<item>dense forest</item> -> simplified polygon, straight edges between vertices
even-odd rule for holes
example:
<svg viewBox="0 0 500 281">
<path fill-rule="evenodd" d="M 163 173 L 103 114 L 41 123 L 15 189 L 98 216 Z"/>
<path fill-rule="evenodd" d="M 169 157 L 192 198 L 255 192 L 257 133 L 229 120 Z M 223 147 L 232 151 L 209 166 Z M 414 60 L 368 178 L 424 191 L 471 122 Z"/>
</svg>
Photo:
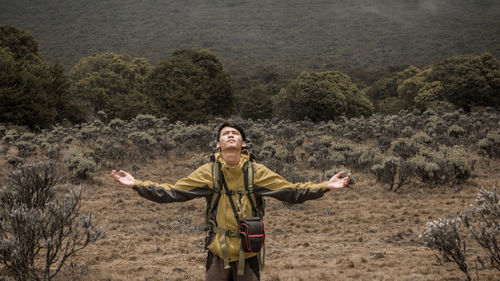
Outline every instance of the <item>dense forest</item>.
<svg viewBox="0 0 500 281">
<path fill-rule="evenodd" d="M 324 121 L 363 116 L 369 116 L 375 112 L 392 113 L 402 110 L 421 110 L 443 108 L 450 110 L 461 109 L 468 112 L 475 107 L 489 107 L 498 108 L 500 104 L 500 63 L 497 58 L 489 53 L 455 56 L 421 68 L 410 66 L 386 76 L 363 88 L 348 75 L 338 70 L 304 71 L 294 77 L 285 77 L 275 73 L 264 72 L 254 79 L 236 79 L 224 68 L 222 63 L 214 53 L 205 49 L 178 49 L 160 63 L 153 64 L 144 58 L 108 52 L 83 58 L 66 73 L 62 64 L 49 64 L 39 48 L 38 42 L 30 33 L 16 27 L 5 25 L 0 27 L 0 63 L 2 67 L 0 79 L 0 122 L 39 128 L 47 127 L 63 122 L 67 125 L 89 121 L 104 113 L 108 118 L 129 120 L 140 114 L 148 114 L 174 121 L 206 122 L 216 117 L 240 116 L 245 119 L 277 119 Z"/>
</svg>

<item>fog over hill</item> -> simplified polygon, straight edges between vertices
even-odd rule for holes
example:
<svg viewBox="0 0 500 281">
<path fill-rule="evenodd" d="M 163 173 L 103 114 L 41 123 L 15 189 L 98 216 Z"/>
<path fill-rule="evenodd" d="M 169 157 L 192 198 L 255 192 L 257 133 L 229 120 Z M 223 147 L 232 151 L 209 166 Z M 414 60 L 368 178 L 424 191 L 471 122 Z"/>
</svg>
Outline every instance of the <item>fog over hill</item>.
<svg viewBox="0 0 500 281">
<path fill-rule="evenodd" d="M 127 53 L 134 56 L 144 57 L 155 63 L 167 57 L 175 50 L 181 48 L 204 48 L 213 51 L 229 71 L 241 73 L 257 65 L 272 66 L 280 70 L 333 69 L 346 70 L 358 68 L 367 69 L 382 69 L 392 66 L 414 64 L 419 66 L 430 64 L 451 56 L 461 54 L 489 52 L 500 57 L 500 1 L 490 0 L 389 0 L 381 1 L 359 0 L 143 0 L 109 0 L 105 1 L 89 0 L 0 0 L 0 23 L 15 26 L 31 32 L 39 42 L 41 50 L 50 63 L 62 62 L 68 69 L 84 57 L 103 52 Z"/>
</svg>

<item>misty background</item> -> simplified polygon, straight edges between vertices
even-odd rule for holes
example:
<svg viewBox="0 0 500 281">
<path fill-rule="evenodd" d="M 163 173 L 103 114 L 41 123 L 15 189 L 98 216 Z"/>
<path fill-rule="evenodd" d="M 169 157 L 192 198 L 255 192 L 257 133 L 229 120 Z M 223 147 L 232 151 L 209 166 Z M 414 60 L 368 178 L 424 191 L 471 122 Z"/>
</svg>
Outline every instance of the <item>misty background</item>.
<svg viewBox="0 0 500 281">
<path fill-rule="evenodd" d="M 106 1 L 86 0 L 0 0 L 0 25 L 11 25 L 31 32 L 38 42 L 42 52 L 50 63 L 61 62 L 68 70 L 82 58 L 104 52 L 126 53 L 133 56 L 144 57 L 154 63 L 166 58 L 175 50 L 181 48 L 203 48 L 214 52 L 231 74 L 248 72 L 257 67 L 271 67 L 279 71 L 326 70 L 334 69 L 349 72 L 356 68 L 372 71 L 407 65 L 425 66 L 455 55 L 489 52 L 498 57 L 500 53 L 500 2 L 491 0 L 392 0 L 380 1 L 358 0 L 349 1 L 335 0 L 193 0 L 110 0 Z"/>
</svg>

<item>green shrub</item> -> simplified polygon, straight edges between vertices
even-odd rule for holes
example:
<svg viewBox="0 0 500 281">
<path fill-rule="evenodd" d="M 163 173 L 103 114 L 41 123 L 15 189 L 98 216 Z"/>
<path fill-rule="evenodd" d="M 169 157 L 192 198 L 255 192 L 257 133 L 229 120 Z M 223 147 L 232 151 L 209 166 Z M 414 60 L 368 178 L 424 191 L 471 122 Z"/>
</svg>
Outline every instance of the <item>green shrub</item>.
<svg viewBox="0 0 500 281">
<path fill-rule="evenodd" d="M 30 156 L 33 152 L 35 152 L 38 147 L 37 145 L 27 141 L 18 141 L 14 144 L 18 150 L 18 155 L 21 157 L 26 157 Z"/>
<path fill-rule="evenodd" d="M 414 156 L 419 152 L 420 148 L 417 142 L 416 142 L 411 139 L 407 138 L 400 138 L 390 143 L 392 144 L 391 145 L 391 149 L 394 154 L 406 160 Z"/>
<path fill-rule="evenodd" d="M 417 143 L 424 146 L 430 146 L 432 145 L 434 141 L 433 140 L 427 133 L 423 132 L 418 132 L 411 136 L 411 139 Z"/>
<path fill-rule="evenodd" d="M 168 155 L 169 152 L 175 148 L 175 145 L 173 141 L 167 136 L 162 136 L 158 142 L 158 145 L 163 156 L 164 155 Z"/>
<path fill-rule="evenodd" d="M 374 174 L 379 182 L 389 185 L 389 191 L 396 191 L 410 180 L 413 175 L 414 169 L 415 169 L 413 163 L 409 162 L 397 157 L 387 157 L 383 158 L 381 162 L 372 166 L 371 173 Z"/>
<path fill-rule="evenodd" d="M 415 167 L 415 174 L 418 180 L 419 180 L 423 183 L 427 184 L 432 187 L 441 182 L 442 182 L 443 178 L 441 174 L 440 168 L 438 164 L 434 162 L 432 162 L 423 155 L 417 155 L 409 160 Z"/>
<path fill-rule="evenodd" d="M 451 126 L 450 126 L 447 132 L 450 137 L 458 138 L 462 136 L 466 133 L 464 129 L 461 127 L 455 124 Z"/>
<path fill-rule="evenodd" d="M 333 120 L 343 115 L 350 117 L 371 115 L 373 111 L 373 107 L 369 100 L 363 95 L 347 75 L 337 71 L 327 71 L 323 72 L 303 72 L 285 88 L 273 97 L 273 108 L 274 116 L 283 119 L 296 120 L 294 121 L 309 119 L 313 121 L 329 120 Z"/>
<path fill-rule="evenodd" d="M 495 130 L 497 131 L 492 131 L 488 132 L 487 137 L 482 139 L 478 141 L 477 145 L 482 151 L 485 155 L 491 158 L 499 158 L 500 156 L 500 130 Z"/>
<path fill-rule="evenodd" d="M 81 105 L 85 110 L 87 120 L 91 120 L 98 116 L 98 112 L 103 111 L 110 119 L 119 118 L 130 120 L 139 114 L 151 111 L 152 106 L 148 96 L 142 92 L 149 67 L 149 62 L 143 58 L 134 58 L 125 54 L 103 53 L 83 58 L 76 64 L 72 68 L 69 73 L 71 84 L 70 90 L 73 97 L 80 102 Z"/>
<path fill-rule="evenodd" d="M 439 161 L 441 168 L 444 173 L 445 177 L 445 183 L 451 185 L 462 184 L 466 181 L 471 177 L 475 159 L 471 159 L 467 154 L 462 148 L 454 147 L 449 147 L 443 146 L 439 148 L 439 152 L 443 154 L 444 161 Z"/>
<path fill-rule="evenodd" d="M 32 142 L 36 139 L 36 135 L 32 133 L 26 132 L 28 133 L 23 133 L 19 138 L 20 141 Z"/>
<path fill-rule="evenodd" d="M 155 155 L 157 152 L 158 143 L 154 137 L 148 133 L 143 131 L 136 131 L 138 132 L 133 132 L 128 135 L 128 139 L 130 139 L 136 152 L 136 156 L 143 160 L 151 159 L 155 159 Z"/>
<path fill-rule="evenodd" d="M 410 66 L 405 69 L 396 73 L 390 77 L 384 78 L 374 82 L 370 87 L 368 87 L 365 91 L 366 96 L 370 98 L 373 103 L 375 107 L 375 112 L 391 113 L 395 113 L 402 109 L 401 103 L 398 97 L 398 86 L 405 80 L 417 74 L 420 70 L 414 66 Z"/>
<path fill-rule="evenodd" d="M 133 119 L 131 123 L 139 130 L 146 130 L 154 128 L 158 122 L 158 120 L 155 116 L 151 115 L 147 115 L 142 114 L 138 115 Z"/>
<path fill-rule="evenodd" d="M 210 161 L 209 157 L 197 154 L 198 155 L 196 155 L 190 159 L 188 164 L 190 168 L 194 169 L 193 170 L 198 168 L 204 164 L 208 163 Z"/>
<path fill-rule="evenodd" d="M 100 159 L 101 163 L 105 161 L 110 162 L 109 164 L 120 165 L 120 166 L 124 165 L 127 161 L 130 162 L 137 161 L 135 160 L 139 157 L 135 154 L 137 150 L 132 148 L 130 142 L 126 138 L 122 137 L 115 137 L 111 138 L 107 138 L 103 141 L 101 145 L 95 146 L 95 152 L 96 158 Z"/>
<path fill-rule="evenodd" d="M 108 124 L 109 127 L 115 130 L 119 131 L 126 128 L 127 123 L 121 119 L 117 118 L 111 120 Z"/>
<path fill-rule="evenodd" d="M 97 139 L 101 132 L 100 128 L 96 127 L 92 125 L 88 125 L 84 127 L 78 132 L 77 137 L 79 140 L 85 143 L 91 143 Z"/>
<path fill-rule="evenodd" d="M 71 121 L 80 121 L 81 117 L 75 102 L 69 95 L 69 85 L 62 65 L 58 64 L 51 66 L 45 60 L 38 47 L 38 43 L 30 33 L 10 26 L 2 25 L 0 29 L 0 101 L 0 122 L 6 122 L 18 125 L 25 125 L 33 128 L 48 127 L 58 121 L 66 120 Z"/>
<path fill-rule="evenodd" d="M 415 129 L 409 126 L 407 126 L 402 130 L 401 135 L 406 138 L 410 138 L 411 136 L 415 134 Z"/>
<path fill-rule="evenodd" d="M 251 119 L 255 120 L 262 119 L 271 119 L 273 111 L 272 96 L 273 95 L 271 87 L 263 84 L 257 84 L 259 85 L 252 86 L 248 89 L 244 90 L 239 94 L 240 114 L 242 118 L 247 119 Z"/>
<path fill-rule="evenodd" d="M 368 148 L 363 148 L 359 150 L 361 153 L 356 164 L 355 163 L 354 167 L 364 171 L 368 171 L 371 167 L 377 163 L 381 162 L 383 157 L 381 151 L 376 147 L 370 147 Z"/>
<path fill-rule="evenodd" d="M 20 135 L 18 134 L 17 130 L 13 129 L 7 131 L 3 139 L 3 141 L 7 144 L 12 144 L 19 139 Z"/>
<path fill-rule="evenodd" d="M 153 100 L 155 108 L 159 115 L 174 121 L 181 120 L 192 122 L 204 122 L 215 116 L 227 118 L 234 112 L 234 99 L 230 76 L 223 68 L 222 64 L 212 52 L 202 49 L 178 49 L 171 56 L 157 64 L 150 71 L 146 80 L 147 95 Z"/>
<path fill-rule="evenodd" d="M 7 163 L 14 167 L 17 167 L 24 164 L 26 162 L 25 159 L 16 156 L 12 156 L 7 159 Z"/>
<path fill-rule="evenodd" d="M 94 174 L 97 169 L 97 165 L 94 159 L 94 151 L 83 151 L 78 148 L 74 147 L 70 147 L 64 154 L 63 158 L 63 162 L 66 163 L 68 169 L 71 173 L 74 180 L 89 180 L 93 179 Z"/>
<path fill-rule="evenodd" d="M 475 160 L 470 158 L 462 148 L 452 147 L 441 146 L 437 151 L 429 149 L 424 149 L 416 156 L 409 160 L 414 163 L 416 168 L 415 173 L 418 179 L 424 183 L 434 186 L 438 184 L 446 184 L 453 185 L 463 183 L 470 178 L 472 174 L 472 170 Z"/>
<path fill-rule="evenodd" d="M 215 130 L 213 130 L 205 126 L 201 125 L 192 125 L 190 126 L 186 126 L 181 129 L 175 133 L 172 139 L 175 143 L 177 152 L 182 154 L 186 151 L 205 152 L 210 152 L 214 148 L 211 145 L 215 144 L 216 134 Z"/>
<path fill-rule="evenodd" d="M 268 159 L 273 158 L 276 153 L 276 151 L 275 146 L 274 148 L 275 142 L 273 141 L 266 141 L 261 147 L 259 151 L 258 158 L 261 159 Z"/>
</svg>

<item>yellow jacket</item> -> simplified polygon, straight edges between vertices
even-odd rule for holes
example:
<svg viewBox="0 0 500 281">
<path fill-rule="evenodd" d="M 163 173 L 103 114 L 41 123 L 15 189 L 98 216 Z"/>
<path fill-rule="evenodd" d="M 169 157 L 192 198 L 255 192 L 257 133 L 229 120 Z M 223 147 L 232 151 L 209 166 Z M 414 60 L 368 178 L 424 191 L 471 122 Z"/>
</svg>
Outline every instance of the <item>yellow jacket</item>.
<svg viewBox="0 0 500 281">
<path fill-rule="evenodd" d="M 193 172 L 189 176 L 178 181 L 174 185 L 165 183 L 160 184 L 153 182 L 136 180 L 134 188 L 140 196 L 159 203 L 181 202 L 201 197 L 209 198 L 214 194 L 212 176 L 212 163 L 208 163 L 201 166 Z M 302 183 L 291 183 L 261 164 L 254 163 L 254 189 L 256 197 L 268 196 L 283 201 L 294 203 L 301 203 L 307 200 L 320 198 L 328 191 L 327 182 L 316 184 L 310 182 Z M 239 165 L 235 167 L 228 167 L 221 153 L 216 153 L 215 158 L 221 162 L 221 169 L 228 186 L 231 190 L 245 191 L 243 166 L 249 158 L 248 152 L 243 149 L 240 159 Z M 216 222 L 218 227 L 225 229 L 238 229 L 238 225 L 227 195 L 225 194 L 219 200 L 216 210 Z M 241 240 L 237 237 L 230 237 L 228 245 L 229 258 L 231 262 L 239 259 Z M 252 209 L 250 201 L 246 195 L 233 194 L 233 201 L 240 200 L 242 213 L 247 217 L 252 217 Z M 220 242 L 220 234 L 216 234 L 207 247 L 211 252 L 223 258 Z M 247 258 L 257 255 L 254 253 L 245 253 Z"/>
</svg>

